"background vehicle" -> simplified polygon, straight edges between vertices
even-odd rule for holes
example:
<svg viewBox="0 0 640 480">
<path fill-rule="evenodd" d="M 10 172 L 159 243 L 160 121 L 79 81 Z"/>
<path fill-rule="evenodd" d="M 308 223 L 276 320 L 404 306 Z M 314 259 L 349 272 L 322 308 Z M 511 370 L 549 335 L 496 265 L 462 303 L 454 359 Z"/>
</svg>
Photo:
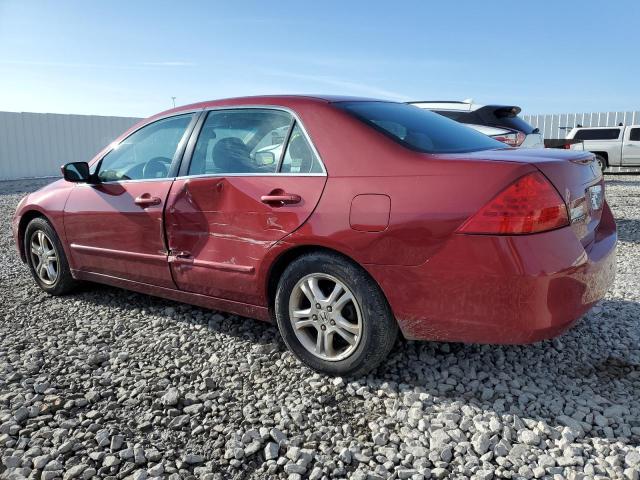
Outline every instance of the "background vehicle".
<svg viewBox="0 0 640 480">
<path fill-rule="evenodd" d="M 520 107 L 503 105 L 483 105 L 475 104 L 471 100 L 467 101 L 430 101 L 408 102 L 412 105 L 430 110 L 462 123 L 512 147 L 531 148 L 544 148 L 544 141 L 538 130 L 519 117 Z"/>
<path fill-rule="evenodd" d="M 590 151 L 596 155 L 596 159 L 602 171 L 615 171 L 640 172 L 640 125 L 633 125 L 629 126 L 605 127 L 574 127 L 565 138 L 578 142 L 570 145 L 570 149 Z"/>
<path fill-rule="evenodd" d="M 179 107 L 143 121 L 88 162 L 72 162 L 63 167 L 64 178 L 22 199 L 12 225 L 19 252 L 41 289 L 55 295 L 69 292 L 78 280 L 94 281 L 277 323 L 285 343 L 298 358 L 317 371 L 348 376 L 363 374 L 381 362 L 391 350 L 399 329 L 406 338 L 489 343 L 525 343 L 551 337 L 567 329 L 604 294 L 614 278 L 616 227 L 604 196 L 604 183 L 590 153 L 559 150 L 528 150 L 504 148 L 503 144 L 442 116 L 401 103 L 333 97 L 272 96 L 230 99 Z"/>
</svg>

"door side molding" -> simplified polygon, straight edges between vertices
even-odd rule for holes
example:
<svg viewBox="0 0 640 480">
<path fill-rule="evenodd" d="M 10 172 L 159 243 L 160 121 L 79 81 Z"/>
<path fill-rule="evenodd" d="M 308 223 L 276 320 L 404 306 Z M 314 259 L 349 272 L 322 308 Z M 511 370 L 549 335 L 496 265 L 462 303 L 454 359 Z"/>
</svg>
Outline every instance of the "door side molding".
<svg viewBox="0 0 640 480">
<path fill-rule="evenodd" d="M 160 261 L 166 262 L 167 258 L 166 254 L 151 254 L 138 252 L 118 250 L 99 247 L 90 246 L 71 243 L 70 246 L 71 249 L 79 252 L 109 256 L 116 256 L 134 259 L 140 259 Z"/>
<path fill-rule="evenodd" d="M 222 262 L 218 262 L 199 260 L 191 256 L 185 256 L 183 252 L 178 252 L 177 254 L 171 255 L 168 258 L 169 263 L 186 265 L 225 271 L 230 271 L 249 274 L 254 273 L 255 269 L 254 266 L 240 265 Z"/>
</svg>

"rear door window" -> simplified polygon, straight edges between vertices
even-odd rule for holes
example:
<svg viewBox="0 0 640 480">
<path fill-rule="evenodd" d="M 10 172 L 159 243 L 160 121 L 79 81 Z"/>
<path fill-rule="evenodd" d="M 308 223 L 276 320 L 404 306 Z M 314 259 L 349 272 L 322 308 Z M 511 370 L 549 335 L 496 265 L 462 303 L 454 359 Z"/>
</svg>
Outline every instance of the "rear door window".
<svg viewBox="0 0 640 480">
<path fill-rule="evenodd" d="M 629 140 L 632 141 L 640 141 L 640 128 L 632 128 L 630 132 Z"/>
<path fill-rule="evenodd" d="M 575 134 L 574 139 L 581 140 L 615 140 L 619 138 L 620 132 L 620 128 L 603 128 L 599 129 L 588 129 L 580 130 Z"/>
<path fill-rule="evenodd" d="M 209 112 L 197 140 L 189 168 L 188 175 L 219 174 L 267 174 L 276 172 L 286 136 L 293 122 L 292 116 L 287 112 L 270 109 L 245 108 L 243 109 L 232 109 L 214 110 Z"/>
</svg>

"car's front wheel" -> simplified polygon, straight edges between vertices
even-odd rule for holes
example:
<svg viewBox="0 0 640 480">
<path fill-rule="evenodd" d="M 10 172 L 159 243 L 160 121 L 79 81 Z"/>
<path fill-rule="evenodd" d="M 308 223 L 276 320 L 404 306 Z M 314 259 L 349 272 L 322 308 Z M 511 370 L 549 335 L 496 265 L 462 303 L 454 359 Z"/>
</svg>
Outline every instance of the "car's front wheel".
<svg viewBox="0 0 640 480">
<path fill-rule="evenodd" d="M 61 243 L 55 231 L 46 219 L 37 217 L 27 225 L 24 236 L 24 248 L 28 265 L 33 277 L 42 290 L 53 295 L 62 295 L 70 292 L 76 287 L 77 283 L 72 277 L 68 263 Z"/>
<path fill-rule="evenodd" d="M 279 329 L 287 346 L 300 360 L 315 370 L 332 375 L 355 376 L 364 374 L 376 366 L 388 355 L 397 337 L 397 325 L 387 302 L 378 286 L 363 269 L 339 255 L 326 252 L 319 252 L 301 256 L 289 265 L 281 277 L 276 294 L 275 311 Z"/>
</svg>

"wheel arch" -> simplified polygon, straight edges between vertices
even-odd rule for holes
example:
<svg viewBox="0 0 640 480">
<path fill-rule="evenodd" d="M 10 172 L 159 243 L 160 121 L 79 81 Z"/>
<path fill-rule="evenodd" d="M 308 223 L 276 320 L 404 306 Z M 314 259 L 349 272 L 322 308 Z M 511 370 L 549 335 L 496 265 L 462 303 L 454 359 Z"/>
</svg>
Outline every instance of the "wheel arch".
<svg viewBox="0 0 640 480">
<path fill-rule="evenodd" d="M 602 156 L 606 163 L 606 166 L 609 166 L 609 161 L 608 152 L 604 151 L 594 151 L 592 152 L 595 156 L 596 155 Z"/>
<path fill-rule="evenodd" d="M 35 209 L 31 209 L 24 212 L 21 217 L 19 222 L 18 229 L 18 248 L 22 262 L 26 262 L 26 253 L 24 247 L 24 236 L 26 229 L 28 225 L 33 219 L 37 218 L 41 218 L 45 219 L 48 223 L 52 225 L 51 221 L 44 213 L 39 210 Z"/>
<path fill-rule="evenodd" d="M 312 253 L 319 253 L 324 252 L 340 256 L 350 263 L 356 265 L 364 271 L 378 287 L 388 305 L 390 305 L 385 293 L 381 286 L 362 264 L 343 252 L 326 246 L 311 244 L 303 244 L 294 246 L 280 253 L 271 264 L 266 277 L 266 296 L 270 315 L 274 318 L 275 297 L 278 284 L 287 266 L 301 256 Z"/>
</svg>

